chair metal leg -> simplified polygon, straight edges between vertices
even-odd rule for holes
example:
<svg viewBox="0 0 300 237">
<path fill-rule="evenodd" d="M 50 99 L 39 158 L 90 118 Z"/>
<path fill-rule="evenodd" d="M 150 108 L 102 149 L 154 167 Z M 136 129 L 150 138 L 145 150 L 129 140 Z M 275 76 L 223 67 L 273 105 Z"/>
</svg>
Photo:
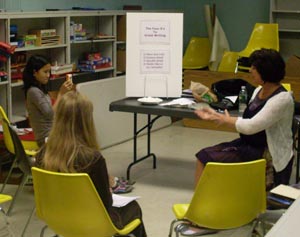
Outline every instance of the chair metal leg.
<svg viewBox="0 0 300 237">
<path fill-rule="evenodd" d="M 6 214 L 3 208 L 1 206 L 0 209 L 0 213 L 1 211 L 4 216 L 6 224 L 8 224 L 8 221 L 6 217 Z"/>
<path fill-rule="evenodd" d="M 168 237 L 172 237 L 172 236 L 174 225 L 177 221 L 178 222 L 182 221 L 183 220 L 175 219 L 171 222 L 170 226 L 169 233 Z"/>
<path fill-rule="evenodd" d="M 181 225 L 180 224 L 176 226 L 174 230 L 175 230 L 176 237 L 180 237 L 179 236 Z"/>
<path fill-rule="evenodd" d="M 168 237 L 172 237 L 172 234 L 174 225 L 177 221 L 177 219 L 176 219 L 172 221 L 170 225 L 169 233 Z"/>
<path fill-rule="evenodd" d="M 9 223 L 7 219 L 7 216 L 3 208 L 1 206 L 0 208 L 1 216 L 0 220 L 1 218 L 1 227 L 0 225 L 1 236 L 13 236 L 11 230 L 9 226 Z"/>
<path fill-rule="evenodd" d="M 1 193 L 3 192 L 6 185 L 12 173 L 14 167 L 15 167 L 17 160 L 18 159 L 14 159 L 14 160 L 5 179 L 2 185 L 2 187 L 0 193 Z"/>
<path fill-rule="evenodd" d="M 40 234 L 40 237 L 44 237 L 44 234 L 45 230 L 49 227 L 47 225 L 43 227 Z"/>
<path fill-rule="evenodd" d="M 26 223 L 22 232 L 21 237 L 24 237 L 25 235 L 25 233 L 28 227 L 32 217 L 35 212 L 36 208 L 35 210 L 35 206 L 34 206 L 31 212 L 29 217 L 28 218 Z"/>
<path fill-rule="evenodd" d="M 46 230 L 48 227 L 46 224 L 42 229 L 40 233 L 40 237 L 44 237 L 44 234 Z M 61 237 L 59 235 L 55 234 L 55 235 L 51 237 Z"/>
<path fill-rule="evenodd" d="M 8 217 L 10 214 L 10 213 L 12 210 L 14 206 L 16 200 L 20 192 L 20 190 L 21 192 L 23 188 L 27 181 L 28 177 L 28 175 L 23 174 L 23 176 L 22 180 L 17 189 L 12 200 L 8 210 L 7 213 Z"/>
<path fill-rule="evenodd" d="M 254 220 L 252 225 L 251 232 L 251 236 L 254 237 L 263 237 L 265 236 L 267 231 L 266 230 L 266 225 L 272 226 L 275 224 L 269 221 L 265 220 L 259 218 L 259 219 Z M 258 231 L 257 228 L 259 227 L 260 227 Z"/>
<path fill-rule="evenodd" d="M 181 235 L 181 231 L 186 227 L 186 223 L 184 222 L 182 222 L 178 224 L 174 229 L 175 233 L 176 233 L 176 237 L 180 237 L 178 236 Z M 180 219 L 179 221 L 181 221 Z"/>
</svg>

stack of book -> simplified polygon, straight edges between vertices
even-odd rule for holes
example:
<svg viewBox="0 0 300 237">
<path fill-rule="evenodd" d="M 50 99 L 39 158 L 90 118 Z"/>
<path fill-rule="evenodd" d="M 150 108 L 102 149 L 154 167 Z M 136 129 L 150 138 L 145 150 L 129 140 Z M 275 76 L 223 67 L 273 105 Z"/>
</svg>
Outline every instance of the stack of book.
<svg viewBox="0 0 300 237">
<path fill-rule="evenodd" d="M 273 207 L 274 208 L 288 208 L 296 199 L 300 197 L 300 186 L 299 184 L 291 185 L 284 185 L 282 184 L 272 189 L 268 195 L 268 198 L 267 196 L 269 206 Z"/>
<path fill-rule="evenodd" d="M 61 75 L 69 73 L 72 73 L 73 71 L 73 64 L 66 64 L 62 65 L 57 65 L 51 66 L 51 75 L 55 77 Z"/>
</svg>

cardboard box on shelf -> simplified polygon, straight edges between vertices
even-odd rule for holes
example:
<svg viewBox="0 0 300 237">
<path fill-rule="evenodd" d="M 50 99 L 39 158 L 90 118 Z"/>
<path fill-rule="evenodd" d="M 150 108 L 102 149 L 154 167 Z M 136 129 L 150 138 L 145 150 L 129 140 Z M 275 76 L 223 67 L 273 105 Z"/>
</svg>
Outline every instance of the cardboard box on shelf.
<svg viewBox="0 0 300 237">
<path fill-rule="evenodd" d="M 35 35 L 25 35 L 24 38 L 25 47 L 34 47 L 36 46 L 37 36 Z"/>
<path fill-rule="evenodd" d="M 60 36 L 56 35 L 55 36 L 39 37 L 37 37 L 36 44 L 38 46 L 47 46 L 56 45 L 60 44 Z"/>
<path fill-rule="evenodd" d="M 295 55 L 292 56 L 287 60 L 286 65 L 286 76 L 293 77 L 300 77 L 300 57 Z"/>
<path fill-rule="evenodd" d="M 126 70 L 126 50 L 124 49 L 118 49 L 117 52 L 117 71 L 121 72 L 125 72 Z"/>
<path fill-rule="evenodd" d="M 124 15 L 120 16 L 119 16 L 117 20 L 117 40 L 120 41 L 126 41 L 126 16 Z"/>
<path fill-rule="evenodd" d="M 28 33 L 37 35 L 37 37 L 42 37 L 40 38 L 45 37 L 56 36 L 56 29 L 36 29 L 32 30 L 28 31 L 30 32 Z"/>
</svg>

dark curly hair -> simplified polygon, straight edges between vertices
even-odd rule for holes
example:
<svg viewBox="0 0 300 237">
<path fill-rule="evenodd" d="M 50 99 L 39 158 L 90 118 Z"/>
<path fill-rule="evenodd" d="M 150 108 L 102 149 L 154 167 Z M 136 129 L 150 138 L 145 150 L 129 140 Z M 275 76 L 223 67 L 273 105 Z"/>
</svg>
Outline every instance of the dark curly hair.
<svg viewBox="0 0 300 237">
<path fill-rule="evenodd" d="M 273 49 L 268 49 L 262 48 L 262 49 L 254 51 L 250 56 L 249 61 L 251 65 L 255 67 L 264 82 L 271 82 L 275 83 L 279 82 L 284 79 L 285 73 L 285 63 L 280 53 Z"/>
<path fill-rule="evenodd" d="M 27 93 L 27 92 L 30 87 L 37 87 L 43 91 L 45 93 L 47 93 L 47 89 L 46 85 L 42 85 L 39 83 L 38 82 L 34 76 L 34 72 L 38 71 L 43 67 L 48 64 L 50 64 L 49 60 L 45 57 L 40 55 L 33 55 L 28 60 L 23 72 L 23 81 L 24 85 L 23 89 L 25 90 L 25 98 Z"/>
</svg>

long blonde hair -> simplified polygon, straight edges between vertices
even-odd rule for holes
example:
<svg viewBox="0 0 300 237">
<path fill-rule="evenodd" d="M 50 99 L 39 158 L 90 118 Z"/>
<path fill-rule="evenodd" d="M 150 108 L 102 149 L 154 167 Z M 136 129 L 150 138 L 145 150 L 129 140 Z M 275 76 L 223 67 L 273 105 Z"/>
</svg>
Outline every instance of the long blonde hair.
<svg viewBox="0 0 300 237">
<path fill-rule="evenodd" d="M 46 146 L 45 154 L 42 163 L 43 168 L 53 171 L 66 172 L 76 172 L 84 167 L 78 167 L 79 164 L 88 165 L 94 158 L 95 151 L 99 151 L 99 147 L 96 136 L 96 132 L 93 117 L 93 106 L 90 100 L 86 97 L 79 93 L 74 91 L 70 91 L 61 97 L 55 109 L 53 126 L 50 132 Z"/>
</svg>

